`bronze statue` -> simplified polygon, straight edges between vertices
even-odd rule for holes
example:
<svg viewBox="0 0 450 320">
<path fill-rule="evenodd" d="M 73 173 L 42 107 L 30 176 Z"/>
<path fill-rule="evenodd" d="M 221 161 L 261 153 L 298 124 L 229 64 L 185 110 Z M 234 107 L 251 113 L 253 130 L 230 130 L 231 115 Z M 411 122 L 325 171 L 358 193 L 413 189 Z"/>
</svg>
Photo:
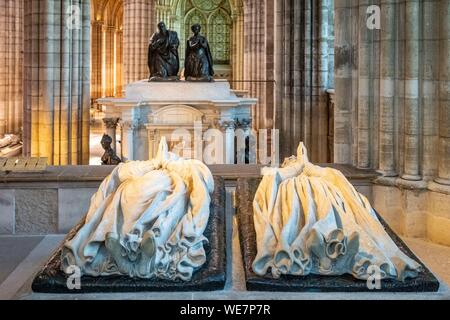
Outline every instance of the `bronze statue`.
<svg viewBox="0 0 450 320">
<path fill-rule="evenodd" d="M 122 161 L 116 154 L 115 150 L 113 149 L 112 149 L 111 145 L 113 140 L 112 139 L 109 135 L 104 134 L 101 141 L 101 144 L 105 152 L 101 159 L 103 165 L 117 165 L 121 163 Z"/>
<path fill-rule="evenodd" d="M 195 34 L 187 41 L 185 63 L 185 70 L 184 74 L 187 81 L 195 81 L 212 82 L 214 74 L 213 65 L 213 60 L 210 48 L 206 37 L 200 35 L 201 27 L 199 24 L 194 24 L 191 31 Z"/>
<path fill-rule="evenodd" d="M 179 41 L 177 33 L 174 31 L 168 30 L 164 22 L 159 22 L 158 27 L 159 31 L 153 34 L 150 41 L 148 52 L 148 64 L 150 71 L 150 81 L 175 81 L 179 80 L 178 76 L 179 68 L 179 57 L 178 53 Z"/>
</svg>

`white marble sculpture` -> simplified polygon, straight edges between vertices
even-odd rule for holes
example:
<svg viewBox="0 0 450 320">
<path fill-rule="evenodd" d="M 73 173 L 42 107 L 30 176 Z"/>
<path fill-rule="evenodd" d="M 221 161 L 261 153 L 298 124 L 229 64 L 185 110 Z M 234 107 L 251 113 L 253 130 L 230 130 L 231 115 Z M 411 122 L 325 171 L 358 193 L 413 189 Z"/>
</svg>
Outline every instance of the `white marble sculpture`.
<svg viewBox="0 0 450 320">
<path fill-rule="evenodd" d="M 214 182 L 211 172 L 204 164 L 196 160 L 184 160 L 168 152 L 166 140 L 162 138 L 157 157 L 149 161 L 138 161 L 121 164 L 105 179 L 92 199 L 85 223 L 73 239 L 65 243 L 62 254 L 62 270 L 67 273 L 73 272 L 72 266 L 80 267 L 82 274 L 93 276 L 126 275 L 139 278 L 189 281 L 195 271 L 202 267 L 206 260 L 204 244 L 207 240 L 203 235 L 209 219 L 211 197 L 214 187 Z"/>
<path fill-rule="evenodd" d="M 266 168 L 253 202 L 255 227 L 257 238 L 257 255 L 253 265 L 254 272 L 262 276 L 270 271 L 275 279 L 283 275 L 292 275 L 301 276 L 310 274 L 331 275 L 351 274 L 358 279 L 366 280 L 377 270 L 381 271 L 379 275 L 382 279 L 391 278 L 401 280 L 417 276 L 421 269 L 420 265 L 405 255 L 396 245 L 383 228 L 368 200 L 354 189 L 342 173 L 334 169 L 316 166 L 309 162 L 306 149 L 302 142 L 299 147 L 297 157 L 288 158 L 281 168 Z"/>
</svg>

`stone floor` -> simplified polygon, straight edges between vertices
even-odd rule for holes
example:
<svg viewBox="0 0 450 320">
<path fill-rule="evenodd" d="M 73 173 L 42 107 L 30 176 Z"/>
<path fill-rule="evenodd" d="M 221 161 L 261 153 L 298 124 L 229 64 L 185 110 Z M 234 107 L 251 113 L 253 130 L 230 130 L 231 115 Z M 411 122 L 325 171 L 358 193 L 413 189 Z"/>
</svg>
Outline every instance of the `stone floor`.
<svg viewBox="0 0 450 320">
<path fill-rule="evenodd" d="M 29 236 L 0 236 L 0 299 L 49 300 L 71 299 L 76 300 L 110 299 L 125 300 L 129 299 L 166 300 L 174 299 L 179 300 L 227 299 L 236 300 L 268 300 L 273 299 L 292 300 L 342 299 L 349 300 L 365 299 L 369 300 L 392 299 L 450 299 L 450 248 L 430 243 L 420 239 L 404 239 L 417 256 L 422 259 L 441 281 L 441 290 L 437 293 L 416 294 L 412 293 L 379 293 L 375 292 L 365 293 L 285 293 L 251 292 L 246 291 L 244 274 L 236 222 L 233 212 L 232 194 L 234 187 L 227 187 L 227 228 L 228 232 L 227 237 L 227 256 L 228 260 L 227 281 L 225 289 L 217 292 L 157 293 L 90 294 L 72 294 L 66 295 L 33 293 L 30 288 L 34 276 L 45 263 L 53 251 L 63 239 L 65 235 Z"/>
<path fill-rule="evenodd" d="M 136 293 L 114 294 L 73 294 L 65 295 L 32 293 L 31 288 L 31 283 L 34 275 L 45 262 L 53 250 L 63 239 L 64 235 L 50 235 L 43 237 L 32 237 L 10 236 L 0 237 L 0 299 L 53 300 L 68 299 L 72 300 L 115 299 L 126 300 L 131 299 L 168 300 L 172 299 L 181 300 L 225 299 L 248 300 L 265 300 L 276 299 L 289 300 L 293 299 L 298 300 L 337 299 L 349 300 L 364 299 L 369 300 L 414 299 L 450 299 L 450 247 L 441 246 L 418 239 L 404 239 L 414 252 L 422 259 L 441 281 L 441 290 L 437 293 L 416 294 L 412 293 L 325 293 L 279 293 L 275 294 L 266 292 L 246 292 L 242 262 L 240 255 L 239 239 L 236 230 L 236 221 L 231 218 L 227 222 L 230 227 L 232 223 L 234 232 L 229 231 L 228 238 L 228 252 L 234 252 L 228 255 L 228 278 L 225 290 L 217 292 L 183 293 Z"/>
</svg>

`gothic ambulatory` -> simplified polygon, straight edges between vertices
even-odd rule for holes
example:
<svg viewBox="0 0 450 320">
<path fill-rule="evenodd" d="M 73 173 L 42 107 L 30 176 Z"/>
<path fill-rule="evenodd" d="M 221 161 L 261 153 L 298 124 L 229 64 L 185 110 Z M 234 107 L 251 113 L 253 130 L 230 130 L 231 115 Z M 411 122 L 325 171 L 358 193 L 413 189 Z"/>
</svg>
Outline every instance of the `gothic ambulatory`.
<svg viewBox="0 0 450 320">
<path fill-rule="evenodd" d="M 208 82 L 213 81 L 214 72 L 213 67 L 213 60 L 211 52 L 208 41 L 204 36 L 200 35 L 201 27 L 199 24 L 194 24 L 192 27 L 192 31 L 194 34 L 187 42 L 186 48 L 185 69 L 185 75 L 186 81 L 206 81 Z"/>
<path fill-rule="evenodd" d="M 148 64 L 150 71 L 150 81 L 174 81 L 178 80 L 178 74 L 180 65 L 178 52 L 179 42 L 178 34 L 174 31 L 168 30 L 164 22 L 160 22 L 158 25 L 158 32 L 153 34 L 150 40 L 148 52 Z"/>
</svg>

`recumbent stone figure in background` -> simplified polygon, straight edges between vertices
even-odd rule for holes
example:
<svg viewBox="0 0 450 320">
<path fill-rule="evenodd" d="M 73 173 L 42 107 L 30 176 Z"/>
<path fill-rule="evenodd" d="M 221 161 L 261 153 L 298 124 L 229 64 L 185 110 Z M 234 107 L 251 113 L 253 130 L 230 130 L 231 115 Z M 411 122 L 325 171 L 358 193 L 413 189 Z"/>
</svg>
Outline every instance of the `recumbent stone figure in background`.
<svg viewBox="0 0 450 320">
<path fill-rule="evenodd" d="M 150 40 L 148 52 L 148 64 L 150 71 L 150 81 L 175 81 L 179 80 L 178 75 L 180 65 L 178 52 L 179 40 L 177 33 L 174 31 L 168 30 L 164 22 L 160 22 L 158 25 L 158 32 L 154 33 Z"/>
<path fill-rule="evenodd" d="M 201 27 L 198 23 L 192 26 L 192 32 L 195 34 L 187 41 L 185 63 L 185 70 L 184 74 L 187 81 L 191 81 L 212 82 L 214 74 L 213 65 L 213 60 L 210 48 L 207 40 L 204 36 L 200 35 Z"/>
</svg>

